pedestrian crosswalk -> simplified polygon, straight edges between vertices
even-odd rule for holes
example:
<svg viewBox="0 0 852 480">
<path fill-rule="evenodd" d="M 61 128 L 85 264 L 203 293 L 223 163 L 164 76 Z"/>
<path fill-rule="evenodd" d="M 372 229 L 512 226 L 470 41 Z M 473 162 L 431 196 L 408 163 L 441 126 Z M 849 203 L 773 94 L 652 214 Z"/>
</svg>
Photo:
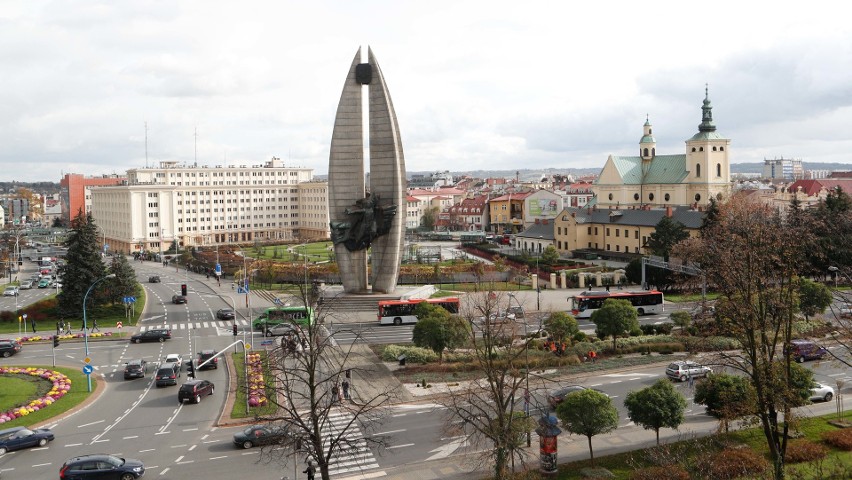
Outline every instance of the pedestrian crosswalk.
<svg viewBox="0 0 852 480">
<path fill-rule="evenodd" d="M 336 437 L 345 430 L 346 442 L 339 442 L 340 449 L 333 455 L 329 465 L 329 472 L 332 477 L 339 478 L 354 476 L 364 472 L 380 468 L 361 431 L 357 426 L 357 422 L 353 423 L 354 415 L 346 412 L 330 413 L 328 417 L 329 424 L 328 429 L 328 435 L 323 435 L 328 443 L 331 437 Z"/>
<path fill-rule="evenodd" d="M 192 322 L 169 324 L 146 325 L 140 327 L 140 332 L 142 332 L 153 329 L 185 330 L 203 328 L 232 329 L 232 327 L 235 323 L 239 326 L 245 327 L 251 324 L 246 320 L 242 319 L 240 320 L 209 321 L 201 322 Z"/>
</svg>

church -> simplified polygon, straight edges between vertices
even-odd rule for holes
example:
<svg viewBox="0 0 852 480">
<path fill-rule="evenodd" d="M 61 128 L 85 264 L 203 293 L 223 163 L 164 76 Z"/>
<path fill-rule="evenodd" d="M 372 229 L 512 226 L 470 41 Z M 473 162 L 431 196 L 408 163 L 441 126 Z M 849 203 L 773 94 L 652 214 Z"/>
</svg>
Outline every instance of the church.
<svg viewBox="0 0 852 480">
<path fill-rule="evenodd" d="M 712 108 L 707 87 L 702 107 L 702 120 L 695 135 L 686 141 L 685 154 L 658 155 L 652 126 L 647 116 L 639 144 L 639 156 L 609 156 L 593 188 L 596 195 L 595 204 L 599 207 L 623 208 L 689 206 L 696 208 L 708 204 L 711 198 L 721 199 L 730 193 L 730 176 L 729 149 L 730 141 L 717 132 L 712 115 Z"/>
</svg>

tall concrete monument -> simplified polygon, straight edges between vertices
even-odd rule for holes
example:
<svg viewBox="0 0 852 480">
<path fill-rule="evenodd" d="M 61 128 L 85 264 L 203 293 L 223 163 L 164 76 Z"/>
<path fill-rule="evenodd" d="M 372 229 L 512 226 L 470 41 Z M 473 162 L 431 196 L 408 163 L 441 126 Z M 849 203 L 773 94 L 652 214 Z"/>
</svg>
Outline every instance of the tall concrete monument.
<svg viewBox="0 0 852 480">
<path fill-rule="evenodd" d="M 329 202 L 331 235 L 345 293 L 392 293 L 396 287 L 403 247 L 405 211 L 405 167 L 401 140 L 396 116 L 384 78 L 372 51 L 368 48 L 368 63 L 361 63 L 360 47 L 349 69 L 337 110 L 330 151 L 329 168 Z M 364 146 L 364 118 L 362 106 L 362 95 L 365 88 L 369 94 L 368 117 L 370 170 L 370 186 L 365 185 Z M 372 275 L 368 276 L 367 250 L 371 248 Z"/>
</svg>

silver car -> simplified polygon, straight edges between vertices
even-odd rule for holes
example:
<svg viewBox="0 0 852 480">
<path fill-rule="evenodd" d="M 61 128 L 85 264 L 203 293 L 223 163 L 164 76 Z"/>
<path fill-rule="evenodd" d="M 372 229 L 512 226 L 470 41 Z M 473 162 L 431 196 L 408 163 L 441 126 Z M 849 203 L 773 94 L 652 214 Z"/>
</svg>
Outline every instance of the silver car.
<svg viewBox="0 0 852 480">
<path fill-rule="evenodd" d="M 811 401 L 823 401 L 827 402 L 831 401 L 834 396 L 834 390 L 832 387 L 822 384 L 818 383 L 814 383 L 811 389 L 810 398 Z"/>
<path fill-rule="evenodd" d="M 666 369 L 666 374 L 669 378 L 683 382 L 688 380 L 691 376 L 693 378 L 700 377 L 705 377 L 713 371 L 710 368 L 691 361 L 678 361 L 670 364 Z"/>
<path fill-rule="evenodd" d="M 33 281 L 29 280 L 25 281 L 20 284 L 20 289 L 32 289 L 33 285 Z"/>
</svg>

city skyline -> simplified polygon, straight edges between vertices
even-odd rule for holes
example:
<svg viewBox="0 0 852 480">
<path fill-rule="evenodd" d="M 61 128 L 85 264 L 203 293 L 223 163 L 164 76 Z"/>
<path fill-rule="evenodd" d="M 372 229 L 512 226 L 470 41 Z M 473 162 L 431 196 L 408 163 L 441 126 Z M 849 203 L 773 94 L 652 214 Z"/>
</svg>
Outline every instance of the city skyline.
<svg viewBox="0 0 852 480">
<path fill-rule="evenodd" d="M 0 53 L 6 72 L 0 95 L 0 163 L 7 166 L 27 165 L 26 169 L 6 168 L 0 180 L 57 181 L 63 173 L 110 174 L 141 167 L 148 166 L 167 161 L 204 165 L 252 165 L 280 156 L 287 166 L 313 168 L 317 175 L 326 175 L 335 108 L 340 94 L 336 73 L 349 64 L 352 50 L 367 43 L 384 60 L 410 171 L 540 168 L 601 168 L 609 155 L 636 155 L 645 117 L 649 114 L 660 154 L 680 153 L 700 121 L 706 82 L 719 132 L 731 141 L 731 162 L 736 164 L 783 156 L 811 162 L 847 163 L 849 102 L 851 27 L 839 16 L 825 15 L 825 9 L 805 10 L 783 2 L 748 4 L 715 1 L 713 8 L 670 2 L 581 5 L 514 4 L 507 2 L 433 2 L 426 5 L 378 1 L 355 5 L 346 3 L 244 2 L 238 10 L 223 2 L 160 2 L 117 4 L 86 1 L 69 4 L 36 1 L 22 3 L 4 2 L 0 15 Z"/>
</svg>

